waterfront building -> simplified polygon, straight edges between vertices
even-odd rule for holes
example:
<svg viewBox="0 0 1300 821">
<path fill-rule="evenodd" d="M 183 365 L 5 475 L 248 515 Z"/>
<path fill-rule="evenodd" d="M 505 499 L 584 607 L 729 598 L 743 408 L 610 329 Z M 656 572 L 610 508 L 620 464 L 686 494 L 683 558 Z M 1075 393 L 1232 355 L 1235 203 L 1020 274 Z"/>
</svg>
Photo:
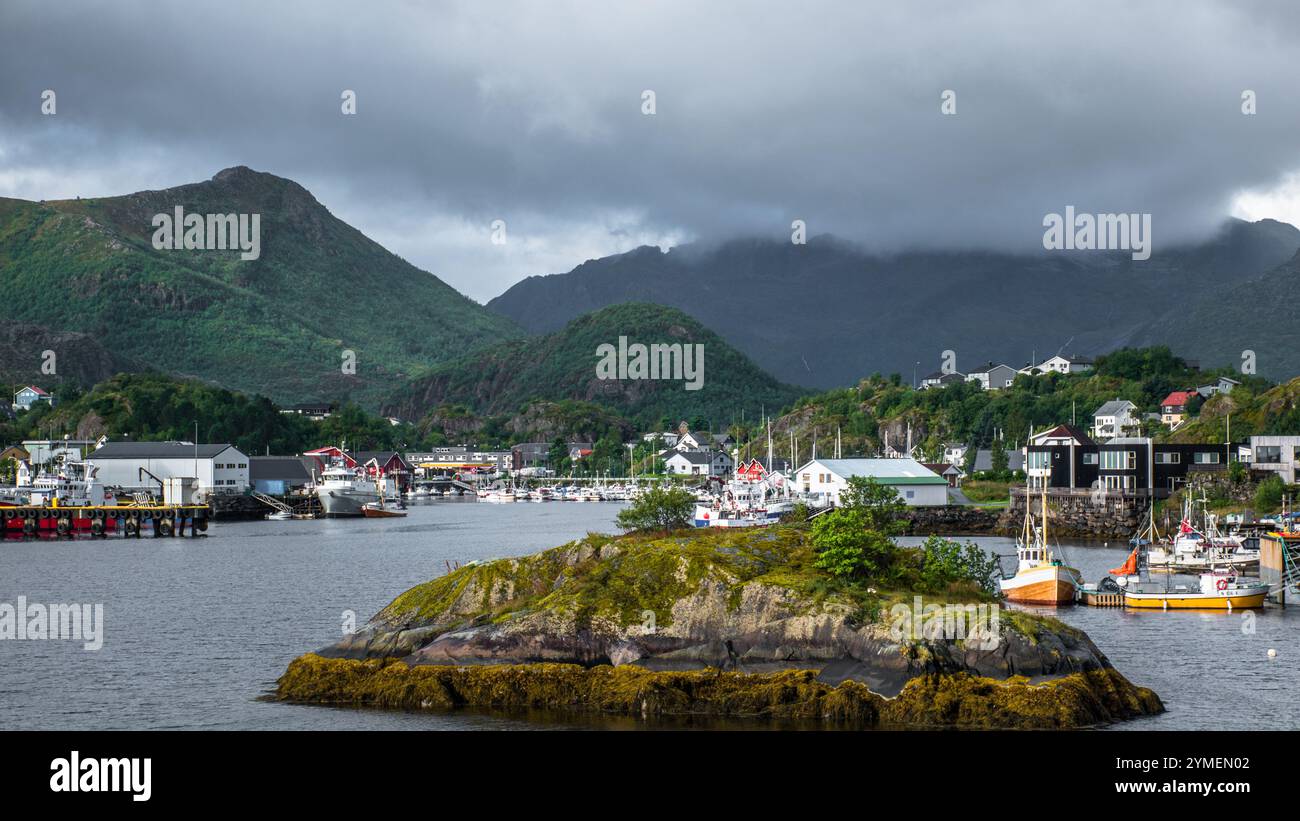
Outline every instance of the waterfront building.
<svg viewBox="0 0 1300 821">
<path fill-rule="evenodd" d="M 727 477 L 733 469 L 733 458 L 724 452 L 700 449 L 692 449 L 684 451 L 668 451 L 668 456 L 664 459 L 666 471 L 671 474 Z"/>
<path fill-rule="evenodd" d="M 312 476 L 302 457 L 292 456 L 252 456 L 249 460 L 249 472 L 250 484 L 255 491 L 270 495 L 284 495 L 307 486 L 312 482 Z"/>
<path fill-rule="evenodd" d="M 848 479 L 855 477 L 868 477 L 883 485 L 894 488 L 903 502 L 910 506 L 938 506 L 948 504 L 948 481 L 912 458 L 847 458 L 843 459 L 813 459 L 802 466 L 795 472 L 795 490 L 812 496 L 814 500 L 840 504 L 840 493 L 848 486 Z"/>
<path fill-rule="evenodd" d="M 160 493 L 167 480 L 174 478 L 197 478 L 197 490 L 204 493 L 227 494 L 243 494 L 250 485 L 249 457 L 228 443 L 204 444 L 172 441 L 168 442 L 108 442 L 87 454 L 87 459 L 99 468 L 97 478 L 104 485 L 117 486 L 129 491 L 138 490 Z"/>
</svg>

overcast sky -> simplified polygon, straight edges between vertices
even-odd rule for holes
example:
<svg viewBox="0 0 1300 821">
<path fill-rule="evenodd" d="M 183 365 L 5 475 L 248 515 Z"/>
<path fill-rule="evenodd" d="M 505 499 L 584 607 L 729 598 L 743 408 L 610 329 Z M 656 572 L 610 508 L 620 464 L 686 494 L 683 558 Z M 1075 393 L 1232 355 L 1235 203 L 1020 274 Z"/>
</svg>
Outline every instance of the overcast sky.
<svg viewBox="0 0 1300 821">
<path fill-rule="evenodd" d="M 299 3 L 103 3 L 4 1 L 0 6 L 0 195 L 32 199 L 120 194 L 207 179 L 224 167 L 242 164 L 300 181 L 334 213 L 397 253 L 483 302 L 526 275 L 563 272 L 585 260 L 639 246 L 743 235 L 789 236 L 791 220 L 886 251 L 912 246 L 1041 249 L 1043 214 L 1064 210 L 1151 212 L 1156 246 L 1204 235 L 1228 214 L 1300 222 L 1300 10 L 1262 4 L 1187 2 L 938 3 L 617 2 Z M 43 89 L 57 91 L 57 115 L 39 114 Z M 340 113 L 342 90 L 357 92 L 357 115 Z M 956 91 L 956 116 L 939 112 L 944 89 Z M 507 244 L 491 243 L 491 222 L 506 220 Z M 1243 116 L 1241 94 L 1255 91 L 1258 114 Z M 656 114 L 642 114 L 642 91 L 655 91 Z"/>
</svg>

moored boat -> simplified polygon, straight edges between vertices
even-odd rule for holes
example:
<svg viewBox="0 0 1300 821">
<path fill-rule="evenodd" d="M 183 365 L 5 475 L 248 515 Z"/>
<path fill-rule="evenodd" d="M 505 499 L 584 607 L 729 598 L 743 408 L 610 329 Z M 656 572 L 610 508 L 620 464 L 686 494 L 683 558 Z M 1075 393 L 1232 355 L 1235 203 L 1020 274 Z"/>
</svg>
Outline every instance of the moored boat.
<svg viewBox="0 0 1300 821">
<path fill-rule="evenodd" d="M 1061 605 L 1075 603 L 1083 583 L 1078 570 L 1064 565 L 1053 553 L 1048 543 L 1046 489 L 1044 486 L 1041 505 L 1041 526 L 1035 523 L 1026 497 L 1026 514 L 1022 533 L 1017 542 L 1017 569 L 1014 575 L 1000 580 L 1000 589 L 1004 597 L 1009 601 L 1025 604 Z"/>
</svg>

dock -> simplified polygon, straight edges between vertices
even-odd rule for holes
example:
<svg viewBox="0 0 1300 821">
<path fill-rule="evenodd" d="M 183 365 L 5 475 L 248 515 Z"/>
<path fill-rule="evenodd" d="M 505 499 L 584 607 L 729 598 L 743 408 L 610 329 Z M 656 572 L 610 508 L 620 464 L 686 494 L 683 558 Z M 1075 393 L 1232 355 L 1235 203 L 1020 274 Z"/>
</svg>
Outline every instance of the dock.
<svg viewBox="0 0 1300 821">
<path fill-rule="evenodd" d="M 142 529 L 148 524 L 154 537 L 183 537 L 188 527 L 190 537 L 196 537 L 207 530 L 211 512 L 208 506 L 191 504 L 177 505 L 146 503 L 133 503 L 128 505 L 79 505 L 67 506 L 23 505 L 0 508 L 0 533 L 31 538 L 49 535 L 69 538 L 78 533 L 87 533 L 93 538 L 105 538 L 114 531 L 125 537 L 140 538 Z"/>
<path fill-rule="evenodd" d="M 1123 607 L 1125 603 L 1124 592 L 1085 590 L 1080 593 L 1079 603 L 1087 606 L 1102 607 Z"/>
</svg>

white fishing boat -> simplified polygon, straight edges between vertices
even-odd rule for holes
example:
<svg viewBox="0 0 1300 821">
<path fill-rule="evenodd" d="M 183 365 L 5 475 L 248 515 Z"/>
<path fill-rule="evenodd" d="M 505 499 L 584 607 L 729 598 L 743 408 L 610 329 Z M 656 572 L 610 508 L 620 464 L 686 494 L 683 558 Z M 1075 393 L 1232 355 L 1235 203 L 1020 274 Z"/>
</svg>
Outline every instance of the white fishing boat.
<svg viewBox="0 0 1300 821">
<path fill-rule="evenodd" d="M 366 504 L 380 500 L 381 494 L 378 482 L 367 475 L 362 468 L 348 468 L 341 460 L 336 460 L 322 473 L 315 490 L 325 516 L 330 517 L 358 517 L 364 515 L 363 508 Z"/>
<path fill-rule="evenodd" d="M 1257 567 L 1259 563 L 1259 550 L 1257 540 L 1249 544 L 1242 535 L 1225 535 L 1218 529 L 1218 516 L 1208 511 L 1208 500 L 1203 497 L 1199 500 L 1185 499 L 1182 519 L 1177 532 L 1166 540 L 1152 539 L 1147 550 L 1148 567 L 1154 570 L 1194 573 L 1220 567 L 1241 570 Z"/>
</svg>

